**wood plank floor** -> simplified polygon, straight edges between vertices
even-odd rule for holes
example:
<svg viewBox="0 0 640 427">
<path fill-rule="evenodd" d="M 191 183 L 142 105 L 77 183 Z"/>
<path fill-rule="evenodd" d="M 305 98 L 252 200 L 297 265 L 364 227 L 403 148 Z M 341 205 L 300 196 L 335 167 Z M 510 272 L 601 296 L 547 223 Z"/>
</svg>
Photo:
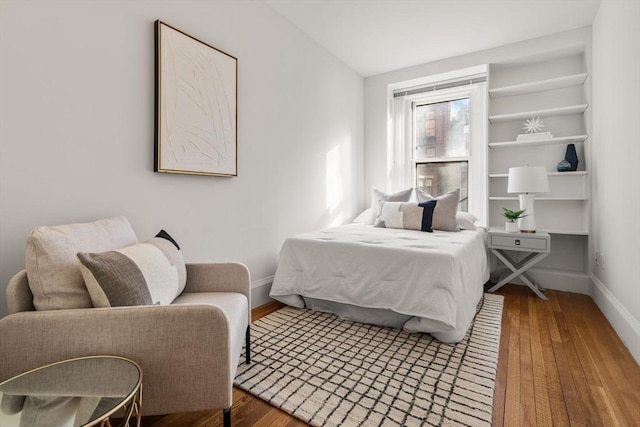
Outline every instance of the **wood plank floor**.
<svg viewBox="0 0 640 427">
<path fill-rule="evenodd" d="M 507 285 L 496 292 L 505 296 L 493 415 L 493 426 L 640 426 L 640 368 L 590 297 L 584 295 L 547 290 L 548 301 L 539 300 L 526 286 Z M 232 423 L 234 427 L 257 426 L 306 426 L 306 424 L 238 389 L 234 389 L 234 404 L 232 410 Z M 205 411 L 143 418 L 143 427 L 207 427 L 222 426 L 222 411 Z M 275 303 L 253 310 L 254 320 L 278 309 L 281 305 Z"/>
</svg>

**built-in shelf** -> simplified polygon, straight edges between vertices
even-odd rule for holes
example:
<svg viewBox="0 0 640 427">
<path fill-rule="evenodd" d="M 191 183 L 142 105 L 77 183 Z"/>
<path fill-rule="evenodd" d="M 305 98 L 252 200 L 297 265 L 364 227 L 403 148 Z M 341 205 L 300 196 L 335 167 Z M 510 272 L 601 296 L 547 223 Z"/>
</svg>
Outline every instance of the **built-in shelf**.
<svg viewBox="0 0 640 427">
<path fill-rule="evenodd" d="M 496 115 L 489 116 L 489 122 L 495 123 L 519 120 L 535 117 L 540 117 L 559 116 L 583 113 L 588 108 L 588 104 L 578 104 L 562 107 L 550 108 L 546 109 L 520 112 Z"/>
<path fill-rule="evenodd" d="M 589 107 L 589 95 L 584 88 L 589 76 L 582 54 L 574 57 L 560 57 L 543 61 L 531 58 L 520 65 L 505 67 L 491 67 L 488 95 L 489 120 L 488 127 L 488 190 L 489 196 L 487 202 L 488 222 L 493 226 L 504 228 L 504 218 L 501 213 L 505 206 L 512 208 L 519 206 L 519 194 L 508 192 L 508 169 L 518 163 L 531 162 L 546 167 L 551 192 L 536 194 L 535 201 L 536 221 L 539 230 L 558 236 L 560 248 L 564 245 L 586 253 L 585 246 L 589 236 L 590 174 L 587 170 L 557 172 L 557 162 L 565 151 L 565 145 L 574 144 L 581 157 L 581 169 L 588 169 L 585 159 L 589 152 L 588 116 L 584 114 Z M 518 124 L 535 117 L 548 119 L 544 129 L 552 133 L 554 137 L 539 135 L 516 138 L 519 128 Z M 563 249 L 553 250 L 554 256 L 563 257 Z M 559 239 L 563 235 L 567 236 L 565 240 Z"/>
<path fill-rule="evenodd" d="M 588 171 L 568 171 L 566 172 L 547 172 L 548 177 L 549 176 L 574 176 L 578 175 L 583 176 L 588 175 Z M 496 174 L 489 174 L 490 179 L 491 178 L 508 178 L 508 173 L 498 173 Z"/>
<path fill-rule="evenodd" d="M 536 81 L 490 89 L 489 94 L 491 98 L 496 98 L 520 95 L 544 91 L 564 88 L 583 84 L 588 75 L 587 72 L 559 77 Z"/>
<path fill-rule="evenodd" d="M 535 197 L 535 201 L 585 201 L 589 199 L 584 196 L 578 197 Z M 492 196 L 488 198 L 491 201 L 518 201 L 520 197 L 514 196 Z"/>
<path fill-rule="evenodd" d="M 588 135 L 572 135 L 574 136 L 558 137 L 545 139 L 526 141 L 515 141 L 493 142 L 488 144 L 490 148 L 504 148 L 515 147 L 538 146 L 556 144 L 578 143 L 583 142 L 588 138 Z"/>
</svg>

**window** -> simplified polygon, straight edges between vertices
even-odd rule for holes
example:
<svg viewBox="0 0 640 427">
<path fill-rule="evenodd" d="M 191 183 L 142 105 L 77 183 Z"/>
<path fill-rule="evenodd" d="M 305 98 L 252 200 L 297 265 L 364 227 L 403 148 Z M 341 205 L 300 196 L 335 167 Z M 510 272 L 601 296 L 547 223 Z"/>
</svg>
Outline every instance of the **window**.
<svg viewBox="0 0 640 427">
<path fill-rule="evenodd" d="M 438 196 L 450 191 L 460 189 L 460 210 L 468 211 L 468 175 L 470 152 L 469 97 L 460 99 L 431 103 L 414 102 L 412 111 L 413 119 L 413 156 L 415 183 L 415 187 L 434 196 Z"/>
<path fill-rule="evenodd" d="M 486 224 L 488 174 L 486 137 L 487 130 L 485 69 L 478 72 L 475 68 L 473 73 L 451 79 L 449 75 L 434 76 L 428 81 L 412 81 L 410 86 L 399 83 L 390 88 L 390 118 L 391 122 L 388 151 L 388 191 L 399 191 L 413 186 L 436 197 L 459 188 L 461 193 L 459 210 L 471 212 L 479 218 L 481 226 Z"/>
</svg>

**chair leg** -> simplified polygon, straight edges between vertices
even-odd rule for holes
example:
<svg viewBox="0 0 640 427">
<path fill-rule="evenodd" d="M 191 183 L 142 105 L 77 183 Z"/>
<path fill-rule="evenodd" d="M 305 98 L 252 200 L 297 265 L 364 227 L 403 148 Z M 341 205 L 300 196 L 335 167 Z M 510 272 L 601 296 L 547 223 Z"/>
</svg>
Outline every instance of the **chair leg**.
<svg viewBox="0 0 640 427">
<path fill-rule="evenodd" d="M 250 324 L 247 328 L 246 333 L 246 338 L 245 336 L 246 342 L 246 346 L 245 344 L 246 350 L 246 361 L 245 359 L 246 364 L 250 364 L 251 359 L 250 352 Z"/>
<path fill-rule="evenodd" d="M 231 408 L 227 408 L 223 409 L 223 426 L 226 427 L 231 427 Z"/>
</svg>

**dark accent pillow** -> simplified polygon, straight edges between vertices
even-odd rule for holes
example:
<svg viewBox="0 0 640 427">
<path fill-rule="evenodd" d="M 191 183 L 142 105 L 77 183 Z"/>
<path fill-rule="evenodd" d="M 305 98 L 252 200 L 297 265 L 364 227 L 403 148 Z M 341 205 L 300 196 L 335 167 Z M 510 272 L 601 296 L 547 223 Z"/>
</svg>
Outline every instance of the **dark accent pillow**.
<svg viewBox="0 0 640 427">
<path fill-rule="evenodd" d="M 422 224 L 422 231 L 429 232 L 433 232 L 432 226 L 433 218 L 433 214 L 438 200 L 430 200 L 419 204 L 419 206 L 425 208 L 423 209 Z"/>
</svg>

